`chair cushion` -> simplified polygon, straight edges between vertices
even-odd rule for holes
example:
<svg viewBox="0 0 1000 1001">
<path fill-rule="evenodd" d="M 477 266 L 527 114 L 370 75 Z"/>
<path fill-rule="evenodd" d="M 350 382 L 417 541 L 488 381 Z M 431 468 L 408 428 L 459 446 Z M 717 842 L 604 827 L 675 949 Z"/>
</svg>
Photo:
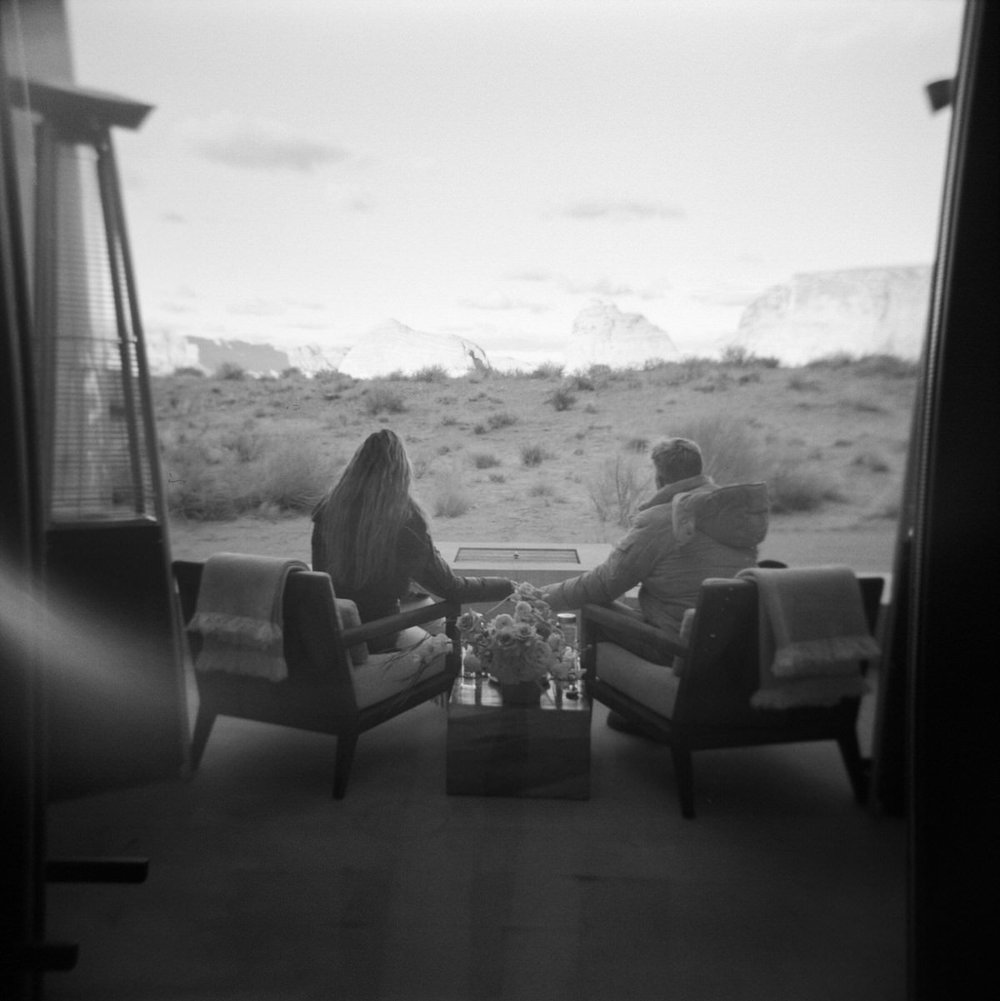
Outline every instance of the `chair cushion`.
<svg viewBox="0 0 1000 1001">
<path fill-rule="evenodd" d="M 656 664 L 646 660 L 612 643 L 600 642 L 596 646 L 596 673 L 598 678 L 663 716 L 672 717 L 680 680 L 670 665 Z"/>
<path fill-rule="evenodd" d="M 404 650 L 368 655 L 367 660 L 363 665 L 354 665 L 352 672 L 356 701 L 359 708 L 364 708 L 405 692 L 416 683 L 443 672 L 446 667 L 446 658 L 451 649 L 451 642 L 446 635 L 428 635 L 415 645 Z"/>
<path fill-rule="evenodd" d="M 679 642 L 686 647 L 689 647 L 694 624 L 695 608 L 688 608 L 684 613 L 679 633 Z M 679 655 L 675 655 L 673 662 L 673 670 L 675 675 L 679 678 L 684 673 L 686 659 Z"/>
<path fill-rule="evenodd" d="M 334 599 L 339 624 L 341 631 L 361 625 L 360 615 L 356 604 L 353 600 L 336 597 Z M 350 647 L 349 654 L 353 666 L 360 666 L 366 662 L 369 656 L 367 644 L 361 643 Z"/>
</svg>

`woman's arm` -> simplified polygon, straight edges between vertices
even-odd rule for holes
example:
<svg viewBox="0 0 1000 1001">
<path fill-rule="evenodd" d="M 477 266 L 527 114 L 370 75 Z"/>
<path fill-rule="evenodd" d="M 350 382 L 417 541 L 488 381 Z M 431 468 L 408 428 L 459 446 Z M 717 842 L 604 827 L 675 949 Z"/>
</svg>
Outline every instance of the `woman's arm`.
<svg viewBox="0 0 1000 1001">
<path fill-rule="evenodd" d="M 433 544 L 429 535 L 408 527 L 403 530 L 404 549 L 411 558 L 409 571 L 411 579 L 431 593 L 448 600 L 464 603 L 499 601 L 511 594 L 514 588 L 514 581 L 500 577 L 467 577 L 455 574 L 452 569 Z"/>
</svg>

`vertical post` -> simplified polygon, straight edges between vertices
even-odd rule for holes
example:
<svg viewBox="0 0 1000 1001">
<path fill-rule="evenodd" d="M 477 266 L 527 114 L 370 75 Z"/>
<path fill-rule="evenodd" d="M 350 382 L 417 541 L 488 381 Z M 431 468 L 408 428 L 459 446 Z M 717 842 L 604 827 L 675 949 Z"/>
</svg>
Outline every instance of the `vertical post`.
<svg viewBox="0 0 1000 1001">
<path fill-rule="evenodd" d="M 0 732 L 4 747 L 0 759 L 0 997 L 21 1001 L 38 996 L 42 976 L 28 961 L 44 937 L 45 926 L 44 859 L 45 842 L 44 759 L 40 729 L 40 700 L 34 595 L 41 550 L 41 517 L 35 396 L 30 350 L 30 311 L 13 131 L 6 94 L 0 93 L 0 358 L 0 465 L 6 472 L 0 479 Z M 0 30 L 0 80 L 7 81 L 2 34 Z"/>
<path fill-rule="evenodd" d="M 112 285 L 118 346 L 121 368 L 121 381 L 126 418 L 133 496 L 133 508 L 136 514 L 145 514 L 146 508 L 142 470 L 143 464 L 138 440 L 140 419 L 136 407 L 132 363 L 132 340 L 126 305 L 128 289 L 123 287 L 121 235 L 124 227 L 116 194 L 116 180 L 113 155 L 109 133 L 106 127 L 100 130 L 95 139 L 98 180 L 103 216 L 109 271 Z"/>
</svg>

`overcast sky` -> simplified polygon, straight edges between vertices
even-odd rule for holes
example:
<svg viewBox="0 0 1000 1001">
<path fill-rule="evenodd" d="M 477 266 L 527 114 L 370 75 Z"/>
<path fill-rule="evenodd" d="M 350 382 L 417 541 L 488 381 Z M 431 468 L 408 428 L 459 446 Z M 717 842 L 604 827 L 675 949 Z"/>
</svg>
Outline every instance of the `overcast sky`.
<svg viewBox="0 0 1000 1001">
<path fill-rule="evenodd" d="M 763 288 L 801 271 L 932 262 L 951 114 L 931 114 L 923 87 L 955 72 L 962 10 L 958 0 L 671 2 L 556 0 L 395 0 L 66 0 L 77 82 L 155 105 L 140 131 L 115 136 L 146 329 L 280 342 L 351 344 L 388 317 L 427 332 L 461 334 L 494 353 L 534 359 L 562 352 L 576 314 L 595 297 L 645 315 L 668 332 L 683 353 L 701 353 L 735 328 L 742 305 Z"/>
</svg>

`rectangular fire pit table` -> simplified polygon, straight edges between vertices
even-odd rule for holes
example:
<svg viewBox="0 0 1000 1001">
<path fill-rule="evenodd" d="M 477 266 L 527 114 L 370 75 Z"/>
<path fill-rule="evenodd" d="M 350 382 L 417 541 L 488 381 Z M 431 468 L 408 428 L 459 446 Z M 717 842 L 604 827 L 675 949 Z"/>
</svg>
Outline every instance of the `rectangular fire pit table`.
<svg viewBox="0 0 1000 1001">
<path fill-rule="evenodd" d="M 577 700 L 567 698 L 561 683 L 550 681 L 537 706 L 503 705 L 498 686 L 485 677 L 457 677 L 448 706 L 446 768 L 447 794 L 588 799 L 590 792 L 590 733 L 592 706 L 582 687 Z"/>
</svg>

